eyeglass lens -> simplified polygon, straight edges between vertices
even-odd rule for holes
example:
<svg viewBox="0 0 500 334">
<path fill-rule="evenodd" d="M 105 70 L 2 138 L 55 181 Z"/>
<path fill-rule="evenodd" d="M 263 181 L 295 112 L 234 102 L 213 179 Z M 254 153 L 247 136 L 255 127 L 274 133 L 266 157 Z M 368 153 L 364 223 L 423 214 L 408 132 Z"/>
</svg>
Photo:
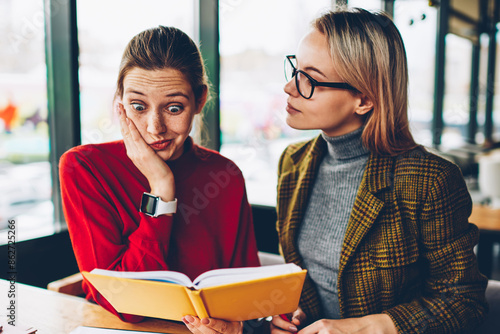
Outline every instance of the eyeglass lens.
<svg viewBox="0 0 500 334">
<path fill-rule="evenodd" d="M 287 82 L 289 81 L 293 78 L 295 74 L 293 66 L 294 66 L 296 66 L 296 64 L 295 59 L 291 59 L 285 58 L 285 77 Z M 290 61 L 293 62 L 293 65 L 290 63 Z"/>
<path fill-rule="evenodd" d="M 296 60 L 292 58 L 293 59 L 285 59 L 285 76 L 287 81 L 291 81 L 294 77 L 296 84 L 298 92 L 305 98 L 310 98 L 313 88 L 313 86 L 309 78 L 299 71 L 296 71 Z M 293 67 L 292 65 L 293 62 Z"/>
<path fill-rule="evenodd" d="M 300 72 L 297 72 L 296 77 L 296 83 L 299 93 L 305 98 L 310 98 L 312 94 L 313 87 L 312 83 L 307 76 Z"/>
</svg>

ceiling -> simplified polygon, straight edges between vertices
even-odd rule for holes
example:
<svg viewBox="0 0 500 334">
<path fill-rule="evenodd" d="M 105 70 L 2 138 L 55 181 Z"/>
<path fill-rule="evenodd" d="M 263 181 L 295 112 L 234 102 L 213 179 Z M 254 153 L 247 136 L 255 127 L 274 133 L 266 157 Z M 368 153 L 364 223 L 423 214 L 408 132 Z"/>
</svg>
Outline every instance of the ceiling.
<svg viewBox="0 0 500 334">
<path fill-rule="evenodd" d="M 486 27 L 486 19 L 485 22 L 481 23 L 480 7 L 482 1 L 478 0 L 450 0 L 450 5 L 449 32 L 468 39 L 474 42 L 478 42 L 478 36 L 482 26 Z M 488 20 L 492 19 L 495 0 L 484 0 L 488 1 L 486 11 L 486 15 Z"/>
</svg>

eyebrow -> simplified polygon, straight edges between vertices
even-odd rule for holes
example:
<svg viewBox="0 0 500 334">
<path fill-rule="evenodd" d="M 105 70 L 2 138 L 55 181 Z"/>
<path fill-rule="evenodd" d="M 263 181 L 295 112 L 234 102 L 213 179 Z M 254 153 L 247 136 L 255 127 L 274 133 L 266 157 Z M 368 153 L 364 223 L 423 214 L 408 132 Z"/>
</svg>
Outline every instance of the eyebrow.
<svg viewBox="0 0 500 334">
<path fill-rule="evenodd" d="M 146 95 L 141 92 L 129 89 L 126 89 L 124 93 L 127 94 L 127 93 L 131 93 L 139 95 L 144 95 L 142 96 Z"/>
<path fill-rule="evenodd" d="M 189 99 L 189 96 L 186 94 L 182 92 L 178 91 L 164 95 L 167 97 L 172 97 L 181 96 L 187 98 L 185 99 Z M 125 89 L 125 94 L 130 93 L 145 96 L 145 94 L 139 91 L 131 89 L 127 89 L 126 91 Z"/>
<path fill-rule="evenodd" d="M 328 77 L 318 69 L 316 67 L 310 66 L 308 66 L 304 68 L 304 71 L 312 71 L 316 72 L 326 78 Z"/>
</svg>

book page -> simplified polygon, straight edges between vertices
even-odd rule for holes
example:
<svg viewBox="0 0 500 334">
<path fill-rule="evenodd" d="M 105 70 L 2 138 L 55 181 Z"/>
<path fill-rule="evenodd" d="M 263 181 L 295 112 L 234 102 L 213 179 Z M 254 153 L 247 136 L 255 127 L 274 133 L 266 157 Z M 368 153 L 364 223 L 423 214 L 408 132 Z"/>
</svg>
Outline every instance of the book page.
<svg viewBox="0 0 500 334">
<path fill-rule="evenodd" d="M 298 266 L 292 263 L 282 264 L 258 267 L 236 268 L 215 269 L 204 273 L 197 277 L 193 282 L 196 289 L 213 286 L 247 281 L 262 278 L 276 276 L 289 273 L 300 272 L 302 269 Z"/>
<path fill-rule="evenodd" d="M 93 269 L 91 273 L 100 275 L 123 278 L 138 279 L 158 281 L 172 283 L 182 285 L 188 287 L 192 287 L 193 283 L 188 276 L 182 273 L 173 271 L 148 271 L 138 272 L 116 271 L 100 269 Z"/>
</svg>

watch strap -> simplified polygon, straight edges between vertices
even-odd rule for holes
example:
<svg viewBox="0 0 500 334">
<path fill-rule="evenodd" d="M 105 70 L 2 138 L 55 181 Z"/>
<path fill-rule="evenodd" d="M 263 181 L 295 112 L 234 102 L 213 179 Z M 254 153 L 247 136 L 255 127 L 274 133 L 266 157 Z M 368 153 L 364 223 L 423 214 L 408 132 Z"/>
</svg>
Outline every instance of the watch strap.
<svg viewBox="0 0 500 334">
<path fill-rule="evenodd" d="M 156 215 L 167 214 L 176 213 L 177 209 L 177 199 L 176 197 L 173 201 L 165 202 L 160 199 L 158 201 L 157 206 Z"/>
</svg>

